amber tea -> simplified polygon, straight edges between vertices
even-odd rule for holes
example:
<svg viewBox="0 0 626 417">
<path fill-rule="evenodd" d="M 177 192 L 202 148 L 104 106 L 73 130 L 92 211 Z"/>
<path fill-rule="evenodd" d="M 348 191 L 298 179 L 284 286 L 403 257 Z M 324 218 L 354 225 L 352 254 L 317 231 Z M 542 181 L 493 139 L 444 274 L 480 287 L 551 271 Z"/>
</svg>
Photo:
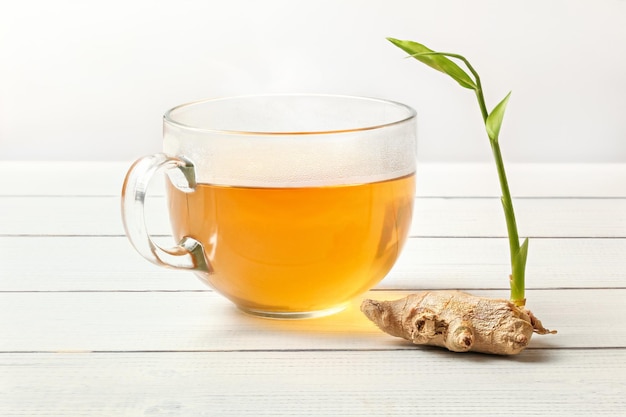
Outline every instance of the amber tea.
<svg viewBox="0 0 626 417">
<path fill-rule="evenodd" d="M 387 274 L 399 254 L 409 230 L 413 210 L 414 174 L 400 178 L 368 184 L 295 188 L 260 188 L 219 186 L 199 184 L 193 193 L 184 193 L 170 184 L 168 188 L 171 221 L 176 239 L 191 236 L 202 243 L 215 273 L 208 275 L 209 283 L 245 310 L 286 312 L 320 311 L 343 304 L 371 287 Z"/>
</svg>

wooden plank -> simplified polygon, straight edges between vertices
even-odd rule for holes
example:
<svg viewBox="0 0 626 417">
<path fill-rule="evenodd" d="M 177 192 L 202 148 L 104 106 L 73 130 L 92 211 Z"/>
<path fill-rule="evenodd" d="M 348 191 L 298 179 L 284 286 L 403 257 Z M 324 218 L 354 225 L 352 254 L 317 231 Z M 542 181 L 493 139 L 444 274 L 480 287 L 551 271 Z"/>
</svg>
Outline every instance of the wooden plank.
<svg viewBox="0 0 626 417">
<path fill-rule="evenodd" d="M 168 270 L 151 264 L 138 255 L 125 237 L 104 237 L 82 236 L 76 237 L 22 236 L 18 237 L 0 237 L 0 291 L 124 291 L 147 290 L 209 290 L 206 286 L 191 273 Z M 388 289 L 461 288 L 488 289 L 506 289 L 508 285 L 508 241 L 504 238 L 410 238 L 394 268 L 378 287 Z M 626 239 L 532 239 L 527 269 L 527 288 L 626 288 Z"/>
<path fill-rule="evenodd" d="M 483 238 L 410 238 L 392 271 L 379 286 L 386 289 L 463 288 L 472 288 L 507 289 L 510 270 L 508 239 L 504 238 L 489 239 Z M 540 238 L 530 240 L 526 277 L 527 288 L 626 288 L 626 239 L 562 239 Z"/>
<path fill-rule="evenodd" d="M 468 354 L 463 355 L 427 349 L 406 351 L 324 351 L 152 353 L 48 354 L 0 354 L 0 380 L 3 394 L 0 398 L 0 416 L 127 416 L 150 415 L 187 416 L 288 416 L 300 415 L 323 416 L 430 416 L 434 415 L 461 416 L 623 416 L 626 409 L 626 350 L 529 350 L 514 359 Z"/>
<path fill-rule="evenodd" d="M 120 194 L 125 174 L 132 161 L 4 161 L 0 161 L 0 195 L 19 196 L 88 196 L 99 195 L 116 196 Z"/>
<path fill-rule="evenodd" d="M 124 232 L 121 221 L 119 197 L 0 197 L 0 235 L 8 236 L 21 235 L 89 235 L 122 236 Z M 626 199 L 516 199 L 515 206 L 521 235 L 535 237 L 626 237 Z M 506 237 L 506 225 L 499 200 L 494 198 L 470 198 L 456 199 L 434 198 L 417 198 L 411 232 L 411 236 L 428 237 Z M 163 197 L 154 197 L 148 202 L 146 215 L 149 229 L 154 234 L 168 235 L 170 231 L 166 205 Z"/>
<path fill-rule="evenodd" d="M 125 236 L 109 237 L 77 236 L 73 237 L 40 236 L 20 236 L 18 237 L 0 237 L 0 291 L 132 291 L 155 290 L 209 290 L 206 286 L 190 272 L 176 271 L 159 267 L 148 262 L 137 253 Z"/>
<path fill-rule="evenodd" d="M 358 308 L 360 302 L 358 298 L 347 310 L 333 316 L 317 319 L 289 321 L 270 320 L 251 317 L 239 312 L 230 302 L 213 292 L 105 292 L 27 293 L 0 293 L 0 304 L 3 310 L 0 320 L 0 351 L 11 352 L 46 351 L 53 352 L 76 351 L 128 351 L 213 350 L 362 349 L 414 348 L 410 344 L 382 333 L 362 315 Z M 582 290 L 540 290 L 528 291 L 529 306 L 548 328 L 558 329 L 559 334 L 532 338 L 531 348 L 567 348 L 626 347 L 626 329 L 623 324 L 623 318 L 626 314 L 626 289 L 607 290 L 586 289 Z M 397 299 L 407 293 L 396 291 L 372 291 L 366 296 L 377 299 Z M 476 290 L 474 294 L 507 298 L 507 291 L 492 291 Z"/>
<path fill-rule="evenodd" d="M 539 238 L 532 239 L 528 267 L 529 305 L 548 327 L 559 329 L 557 336 L 534 337 L 530 348 L 516 358 L 452 354 L 447 351 L 416 347 L 378 331 L 358 310 L 358 299 L 343 313 L 326 318 L 300 321 L 274 321 L 245 316 L 189 273 L 163 270 L 146 262 L 135 253 L 123 236 L 119 212 L 119 190 L 128 163 L 0 163 L 0 415 L 238 415 L 548 415 L 624 415 L 626 392 L 625 264 L 626 234 L 626 164 L 587 166 L 563 165 L 509 165 L 510 188 L 517 197 L 585 197 L 581 198 L 517 198 L 515 202 L 521 234 Z M 474 288 L 473 293 L 506 298 L 507 248 L 497 185 L 491 165 L 420 165 L 413 236 L 391 274 L 369 296 L 380 299 L 400 298 L 408 288 Z M 148 211 L 150 231 L 165 235 L 169 232 L 162 193 L 157 184 Z M 440 198 L 476 195 L 483 198 Z"/>
<path fill-rule="evenodd" d="M 578 164 L 572 163 L 550 164 L 533 164 L 504 161 L 511 193 L 516 197 L 626 197 L 626 164 Z M 494 163 L 453 163 L 419 162 L 417 174 L 417 195 L 424 197 L 456 197 L 471 196 L 500 197 L 500 188 Z"/>
<path fill-rule="evenodd" d="M 121 206 L 119 197 L 96 196 L 74 197 L 0 197 L 0 205 L 2 212 L 0 218 L 0 235 L 73 236 L 86 236 L 90 235 L 111 236 L 123 236 L 124 232 L 121 216 Z M 163 197 L 156 197 L 147 203 L 147 220 L 150 226 L 149 230 L 156 234 L 169 234 L 170 230 L 168 221 L 167 208 Z"/>
<path fill-rule="evenodd" d="M 626 199 L 516 199 L 514 203 L 520 236 L 535 237 L 626 237 Z M 506 237 L 506 224 L 499 199 L 417 199 L 411 231 L 412 236 L 421 236 Z"/>
<path fill-rule="evenodd" d="M 133 161 L 86 161 L 82 162 L 38 161 L 0 161 L 0 195 L 45 195 L 52 196 L 75 195 L 95 195 L 118 196 L 125 174 Z M 512 194 L 518 197 L 626 197 L 626 164 L 534 164 L 507 162 L 506 167 Z M 417 194 L 422 197 L 501 196 L 495 166 L 492 162 L 480 163 L 443 163 L 419 161 L 417 168 Z M 163 195 L 163 187 L 157 182 L 152 191 Z"/>
</svg>

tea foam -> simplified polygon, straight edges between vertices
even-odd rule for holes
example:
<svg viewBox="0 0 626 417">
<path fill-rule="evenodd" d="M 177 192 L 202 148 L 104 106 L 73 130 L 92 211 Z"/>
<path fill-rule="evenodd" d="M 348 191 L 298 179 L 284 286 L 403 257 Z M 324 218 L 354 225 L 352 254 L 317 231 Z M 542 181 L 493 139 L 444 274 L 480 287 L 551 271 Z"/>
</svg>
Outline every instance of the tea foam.
<svg viewBox="0 0 626 417">
<path fill-rule="evenodd" d="M 275 136 L 267 135 L 260 136 L 214 133 L 215 138 L 208 138 L 205 132 L 180 132 L 174 126 L 166 129 L 163 149 L 166 154 L 185 158 L 194 164 L 197 183 L 257 187 L 295 187 L 368 183 L 382 181 L 411 174 L 415 171 L 416 139 L 414 129 L 399 125 L 386 127 L 385 131 L 369 130 L 327 134 L 300 134 Z"/>
</svg>

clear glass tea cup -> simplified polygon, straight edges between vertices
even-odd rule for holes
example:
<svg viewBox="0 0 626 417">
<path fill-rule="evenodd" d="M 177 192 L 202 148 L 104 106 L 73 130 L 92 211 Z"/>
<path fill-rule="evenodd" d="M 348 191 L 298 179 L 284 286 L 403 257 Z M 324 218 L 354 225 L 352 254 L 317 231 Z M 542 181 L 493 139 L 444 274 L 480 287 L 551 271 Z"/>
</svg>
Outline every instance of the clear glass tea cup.
<svg viewBox="0 0 626 417">
<path fill-rule="evenodd" d="M 416 157 L 416 115 L 413 109 L 403 104 L 379 99 L 343 96 L 282 94 L 232 97 L 206 100 L 182 105 L 169 110 L 164 116 L 163 152 L 138 159 L 129 170 L 122 189 L 122 216 L 127 236 L 141 255 L 158 265 L 191 271 L 245 312 L 265 317 L 282 318 L 316 317 L 340 311 L 353 298 L 371 288 L 385 277 L 394 264 L 408 236 L 413 211 Z M 165 170 L 170 222 L 177 246 L 165 248 L 155 243 L 145 228 L 144 204 L 149 182 L 158 170 Z"/>
</svg>

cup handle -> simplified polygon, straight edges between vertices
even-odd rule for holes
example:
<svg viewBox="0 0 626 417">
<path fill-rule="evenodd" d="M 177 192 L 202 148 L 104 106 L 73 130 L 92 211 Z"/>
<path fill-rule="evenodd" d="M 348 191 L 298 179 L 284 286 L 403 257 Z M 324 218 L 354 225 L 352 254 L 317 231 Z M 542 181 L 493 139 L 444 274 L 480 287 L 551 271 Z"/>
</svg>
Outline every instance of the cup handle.
<svg viewBox="0 0 626 417">
<path fill-rule="evenodd" d="M 131 166 L 125 178 L 122 190 L 121 206 L 122 218 L 126 234 L 134 247 L 142 256 L 151 262 L 160 266 L 206 272 L 211 273 L 212 269 L 205 255 L 204 249 L 201 243 L 191 237 L 184 237 L 176 246 L 168 248 L 162 248 L 152 240 L 147 230 L 145 219 L 145 199 L 149 184 L 155 173 L 164 169 L 178 169 L 182 175 L 177 176 L 176 187 L 185 192 L 193 192 L 196 186 L 194 166 L 191 162 L 183 158 L 170 156 L 160 153 L 141 158 Z"/>
</svg>

